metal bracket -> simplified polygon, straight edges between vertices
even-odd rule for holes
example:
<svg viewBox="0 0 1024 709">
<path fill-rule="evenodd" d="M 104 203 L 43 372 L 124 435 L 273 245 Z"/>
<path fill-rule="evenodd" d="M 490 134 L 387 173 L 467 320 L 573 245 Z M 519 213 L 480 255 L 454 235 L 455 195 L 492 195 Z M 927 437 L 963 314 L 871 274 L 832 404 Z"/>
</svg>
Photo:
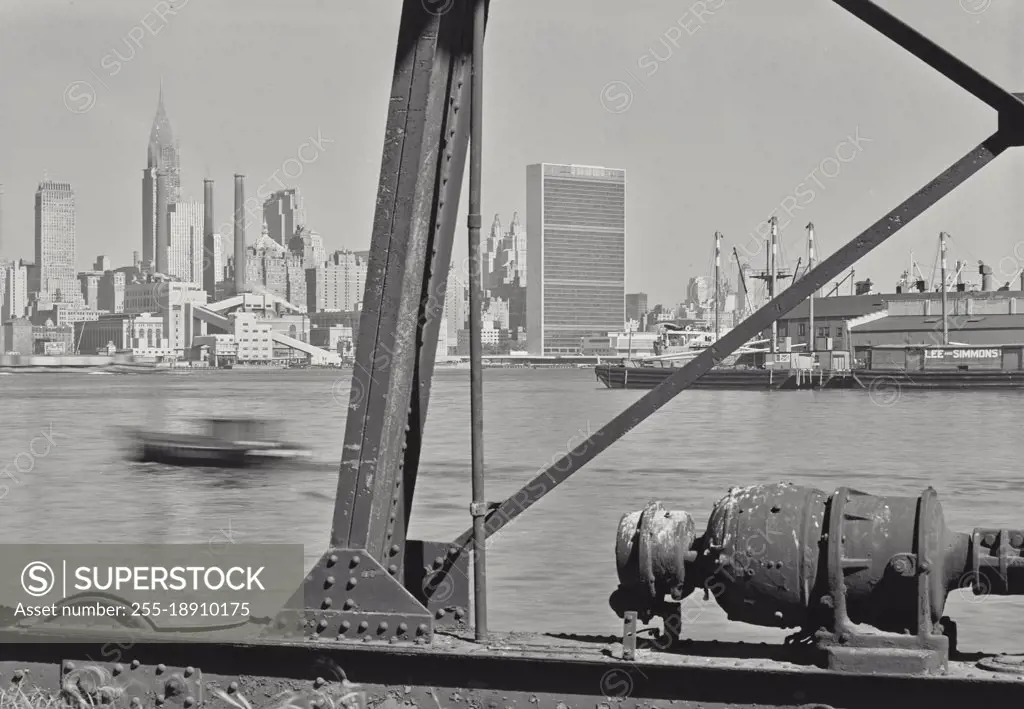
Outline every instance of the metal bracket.
<svg viewBox="0 0 1024 709">
<path fill-rule="evenodd" d="M 861 634 L 850 620 L 847 609 L 846 575 L 871 564 L 871 559 L 847 558 L 844 553 L 846 525 L 864 521 L 858 515 L 845 513 L 851 497 L 865 494 L 842 486 L 830 497 L 827 547 L 829 596 L 834 615 L 832 632 L 822 631 L 816 634 L 817 646 L 826 653 L 828 668 L 834 671 L 919 674 L 945 671 L 948 666 L 949 638 L 941 634 L 935 634 L 931 613 L 931 563 L 927 524 L 937 495 L 932 488 L 926 489 L 919 499 L 915 562 L 912 566 L 906 558 L 896 559 L 894 568 L 903 575 L 917 576 L 918 627 L 916 635 L 876 634 Z"/>
<path fill-rule="evenodd" d="M 333 548 L 328 550 L 306 577 L 303 587 L 303 634 L 311 639 L 334 639 L 341 641 L 413 642 L 422 644 L 431 641 L 434 629 L 430 612 L 398 581 L 398 564 L 390 564 L 386 569 L 363 549 L 347 549 Z"/>
</svg>

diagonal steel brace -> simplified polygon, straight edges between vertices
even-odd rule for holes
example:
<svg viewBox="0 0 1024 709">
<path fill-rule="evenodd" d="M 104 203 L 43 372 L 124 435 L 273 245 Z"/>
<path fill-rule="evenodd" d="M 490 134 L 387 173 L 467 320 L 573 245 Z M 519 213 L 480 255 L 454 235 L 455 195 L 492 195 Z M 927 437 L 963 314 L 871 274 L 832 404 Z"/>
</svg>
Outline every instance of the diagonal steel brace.
<svg viewBox="0 0 1024 709">
<path fill-rule="evenodd" d="M 615 442 L 691 385 L 705 373 L 843 271 L 893 235 L 1010 147 L 1024 145 L 1024 103 L 1021 96 L 1009 92 L 869 0 L 831 0 L 899 45 L 996 110 L 999 115 L 999 130 L 869 228 L 848 243 L 688 363 L 499 505 L 486 520 L 487 537 L 497 532 Z M 471 527 L 452 543 L 464 551 L 473 548 Z"/>
</svg>

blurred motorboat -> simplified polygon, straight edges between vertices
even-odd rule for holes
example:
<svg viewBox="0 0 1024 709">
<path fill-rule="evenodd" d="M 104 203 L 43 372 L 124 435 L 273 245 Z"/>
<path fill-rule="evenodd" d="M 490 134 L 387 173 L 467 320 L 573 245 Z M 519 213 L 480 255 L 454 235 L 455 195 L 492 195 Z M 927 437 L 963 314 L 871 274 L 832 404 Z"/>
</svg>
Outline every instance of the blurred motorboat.
<svg viewBox="0 0 1024 709">
<path fill-rule="evenodd" d="M 196 433 L 173 433 L 135 429 L 127 430 L 134 446 L 136 459 L 140 461 L 183 466 L 247 468 L 283 460 L 307 458 L 312 454 L 308 449 L 276 440 L 273 422 L 249 418 L 207 418 L 200 421 L 200 431 Z"/>
</svg>

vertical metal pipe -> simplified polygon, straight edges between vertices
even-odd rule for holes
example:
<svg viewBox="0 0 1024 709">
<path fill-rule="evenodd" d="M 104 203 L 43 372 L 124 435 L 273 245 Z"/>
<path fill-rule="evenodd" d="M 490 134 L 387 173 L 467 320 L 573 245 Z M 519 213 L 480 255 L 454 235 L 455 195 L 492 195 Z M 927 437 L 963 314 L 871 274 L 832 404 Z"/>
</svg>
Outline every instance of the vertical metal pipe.
<svg viewBox="0 0 1024 709">
<path fill-rule="evenodd" d="M 948 344 L 947 298 L 946 270 L 947 266 L 946 258 L 947 254 L 946 232 L 940 232 L 940 251 L 941 255 L 940 264 L 941 290 L 941 307 L 942 329 L 942 342 L 944 346 Z"/>
<path fill-rule="evenodd" d="M 241 295 L 245 290 L 245 274 L 246 264 L 245 241 L 245 218 L 244 175 L 234 174 L 234 282 L 236 295 Z"/>
<path fill-rule="evenodd" d="M 167 185 L 166 173 L 161 170 L 157 172 L 156 182 L 155 233 L 156 250 L 155 259 L 155 269 L 157 273 L 166 275 L 168 271 L 169 240 L 168 236 Z"/>
<path fill-rule="evenodd" d="M 812 353 L 816 350 L 814 307 L 815 292 L 812 292 L 808 298 L 809 307 L 808 344 L 809 342 L 808 352 Z M 814 233 L 814 227 L 813 223 L 808 223 L 806 227 L 808 231 L 808 247 L 809 253 L 808 257 L 807 274 L 813 270 L 815 262 Z"/>
<path fill-rule="evenodd" d="M 471 283 L 469 291 L 470 328 L 472 486 L 473 548 L 475 624 L 475 637 L 479 643 L 487 640 L 486 573 L 485 552 L 486 540 L 485 517 L 487 513 L 484 490 L 482 342 L 482 275 L 481 271 L 482 131 L 483 52 L 486 0 L 476 0 L 473 19 L 471 103 L 471 128 L 468 227 L 470 273 Z"/>
<path fill-rule="evenodd" d="M 776 259 L 777 253 L 777 218 L 773 216 L 770 220 L 771 231 L 770 240 L 770 252 L 769 257 L 770 261 L 769 286 L 769 300 L 773 299 L 776 295 L 777 263 Z M 770 352 L 774 355 L 777 351 L 777 320 L 773 319 L 771 327 L 770 338 Z"/>
</svg>

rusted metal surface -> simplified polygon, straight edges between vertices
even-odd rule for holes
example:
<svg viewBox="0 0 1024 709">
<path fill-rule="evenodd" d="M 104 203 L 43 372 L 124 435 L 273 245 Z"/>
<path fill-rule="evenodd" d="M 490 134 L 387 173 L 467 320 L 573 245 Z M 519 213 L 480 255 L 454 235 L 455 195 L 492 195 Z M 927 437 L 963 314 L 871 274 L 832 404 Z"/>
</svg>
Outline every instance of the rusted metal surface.
<svg viewBox="0 0 1024 709">
<path fill-rule="evenodd" d="M 1015 706 L 1024 700 L 1022 658 L 965 658 L 956 654 L 956 626 L 941 616 L 947 591 L 960 583 L 994 594 L 1024 593 L 1023 531 L 980 528 L 965 536 L 947 531 L 933 490 L 917 498 L 879 498 L 845 489 L 832 494 L 789 486 L 735 491 L 719 503 L 704 535 L 697 540 L 691 517 L 652 505 L 626 519 L 617 542 L 620 587 L 610 601 L 626 619 L 622 638 L 489 633 L 488 643 L 475 642 L 467 629 L 470 531 L 451 544 L 406 539 L 416 479 L 469 135 L 468 91 L 473 0 L 404 0 L 359 338 L 330 545 L 279 620 L 302 628 L 305 641 L 275 636 L 269 624 L 262 638 L 229 644 L 204 643 L 199 636 L 160 644 L 142 628 L 100 629 L 87 642 L 68 642 L 68 629 L 39 626 L 0 634 L 0 685 L 17 695 L 35 687 L 61 692 L 79 705 L 281 707 L 308 709 L 415 706 L 644 708 L 791 707 L 846 708 Z M 488 536 L 499 530 L 749 339 L 934 204 L 1009 147 L 1024 144 L 1021 95 L 1007 92 L 867 0 L 832 0 L 999 111 L 998 131 L 672 376 L 495 509 L 482 502 Z M 702 587 L 735 619 L 802 630 L 784 647 L 686 641 L 686 607 Z M 659 615 L 667 620 L 661 636 L 643 637 L 636 620 Z M 870 623 L 906 634 L 869 634 L 855 623 Z M 448 623 L 462 633 L 438 633 Z"/>
<path fill-rule="evenodd" d="M 619 660 L 621 638 L 493 634 L 487 646 L 476 644 L 469 633 L 462 637 L 438 635 L 433 646 L 391 647 L 317 643 L 261 645 L 125 645 L 116 660 L 126 667 L 136 661 L 138 676 L 155 678 L 160 663 L 177 671 L 190 666 L 202 676 L 204 706 L 221 706 L 225 696 L 238 700 L 237 709 L 244 709 L 240 695 L 255 709 L 285 706 L 284 698 L 293 698 L 298 706 L 312 706 L 318 695 L 335 696 L 353 691 L 365 692 L 367 706 L 469 707 L 596 707 L 606 703 L 609 707 L 791 707 L 818 704 L 851 709 L 901 709 L 927 702 L 929 707 L 1014 706 L 1024 698 L 1024 682 L 1012 673 L 980 669 L 975 662 L 951 662 L 947 676 L 838 673 L 810 666 L 797 647 L 784 656 L 779 648 L 755 644 L 689 643 L 682 652 L 666 652 L 645 639 L 638 640 L 635 662 Z M 6 635 L 0 648 L 0 686 L 8 685 L 17 670 L 30 670 L 21 680 L 51 690 L 60 688 L 60 666 L 47 659 L 55 649 L 39 645 L 11 645 Z M 110 646 L 67 645 L 60 649 L 60 661 L 71 661 L 79 667 L 113 660 Z M 151 683 L 146 706 L 153 706 L 161 685 Z M 320 709 L 331 707 L 321 699 Z"/>
<path fill-rule="evenodd" d="M 812 644 L 820 653 L 815 661 L 833 670 L 916 673 L 946 671 L 951 650 L 955 652 L 956 625 L 942 615 L 949 592 L 970 586 L 979 594 L 997 585 L 1003 594 L 1024 594 L 1019 573 L 1024 532 L 979 529 L 970 534 L 949 531 L 935 491 L 929 487 L 918 497 L 880 497 L 843 487 L 832 493 L 785 483 L 734 488 L 714 506 L 704 535 L 695 539 L 691 531 L 681 532 L 675 520 L 689 519 L 685 512 L 667 512 L 657 503 L 621 519 L 616 550 L 620 586 L 611 603 L 617 613 L 636 610 L 641 617 L 662 616 L 666 630 L 683 623 L 685 607 L 660 601 L 668 592 L 679 602 L 698 584 L 724 609 L 729 619 L 762 626 L 800 629 L 791 639 Z M 881 632 L 865 632 L 864 625 Z"/>
<path fill-rule="evenodd" d="M 471 8 L 467 2 L 447 13 L 433 14 L 417 3 L 407 3 L 403 9 L 368 272 L 330 547 L 311 571 L 304 586 L 305 619 L 312 636 L 390 642 L 428 642 L 434 626 L 460 622 L 468 607 L 467 565 L 437 567 L 420 559 L 413 567 L 412 557 L 447 547 L 437 543 L 407 541 L 406 536 L 429 397 L 429 388 L 455 229 L 455 215 L 469 135 L 462 115 L 468 92 Z"/>
</svg>

